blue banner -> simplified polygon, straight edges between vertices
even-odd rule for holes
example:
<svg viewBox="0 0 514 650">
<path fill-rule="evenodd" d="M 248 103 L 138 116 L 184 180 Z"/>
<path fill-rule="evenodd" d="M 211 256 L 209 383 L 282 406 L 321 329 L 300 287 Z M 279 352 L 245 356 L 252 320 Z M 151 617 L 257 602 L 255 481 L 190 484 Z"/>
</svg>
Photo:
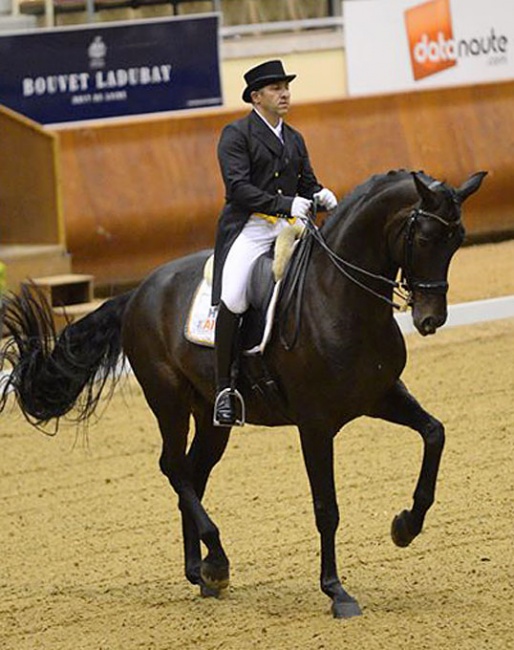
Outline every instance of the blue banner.
<svg viewBox="0 0 514 650">
<path fill-rule="evenodd" d="M 0 103 L 42 124 L 48 124 L 222 105 L 218 40 L 218 14 L 204 16 L 159 19 L 136 22 L 101 24 L 0 35 Z"/>
</svg>

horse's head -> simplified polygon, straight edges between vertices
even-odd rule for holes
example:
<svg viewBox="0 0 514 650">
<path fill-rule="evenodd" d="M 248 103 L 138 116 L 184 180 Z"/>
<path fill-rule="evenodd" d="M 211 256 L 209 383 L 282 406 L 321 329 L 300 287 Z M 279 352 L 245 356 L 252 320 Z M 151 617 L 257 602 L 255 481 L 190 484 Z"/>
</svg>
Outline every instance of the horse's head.
<svg viewBox="0 0 514 650">
<path fill-rule="evenodd" d="M 424 174 L 413 172 L 413 177 L 416 189 L 420 199 L 418 206 L 411 211 L 406 222 L 402 265 L 404 280 L 411 295 L 412 313 L 414 325 L 423 336 L 432 334 L 445 323 L 447 316 L 448 269 L 452 257 L 464 240 L 465 231 L 461 221 L 461 204 L 472 194 L 478 190 L 487 172 L 478 172 L 469 177 L 459 188 L 454 188 L 445 183 L 432 180 Z"/>
</svg>

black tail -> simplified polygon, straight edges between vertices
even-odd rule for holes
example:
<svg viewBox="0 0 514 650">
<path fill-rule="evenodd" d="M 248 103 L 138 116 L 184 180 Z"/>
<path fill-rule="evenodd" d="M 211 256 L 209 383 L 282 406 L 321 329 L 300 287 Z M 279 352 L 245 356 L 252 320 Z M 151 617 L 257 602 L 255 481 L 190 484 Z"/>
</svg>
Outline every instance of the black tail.
<svg viewBox="0 0 514 650">
<path fill-rule="evenodd" d="M 3 327 L 7 339 L 0 352 L 0 368 L 10 367 L 10 371 L 4 375 L 0 395 L 0 413 L 5 407 L 8 395 L 12 390 L 24 415 L 34 426 L 41 428 L 53 419 L 57 419 L 75 409 L 74 418 L 78 421 L 87 420 L 95 410 L 104 389 L 110 378 L 110 395 L 120 375 L 114 372 L 122 353 L 121 336 L 122 319 L 131 291 L 109 300 L 93 312 L 64 328 L 60 334 L 56 334 L 50 306 L 44 296 L 34 288 L 23 287 L 20 294 L 4 297 Z"/>
</svg>

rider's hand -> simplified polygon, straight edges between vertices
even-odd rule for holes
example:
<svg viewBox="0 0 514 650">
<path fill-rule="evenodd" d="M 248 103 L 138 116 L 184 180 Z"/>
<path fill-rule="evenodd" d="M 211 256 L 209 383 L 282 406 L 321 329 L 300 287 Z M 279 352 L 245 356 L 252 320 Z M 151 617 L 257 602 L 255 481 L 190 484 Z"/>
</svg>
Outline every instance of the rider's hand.
<svg viewBox="0 0 514 650">
<path fill-rule="evenodd" d="M 318 200 L 319 204 L 328 211 L 334 209 L 337 205 L 337 199 L 333 192 L 327 188 L 324 188 L 314 194 L 313 198 Z"/>
<path fill-rule="evenodd" d="M 308 221 L 312 206 L 312 202 L 308 199 L 301 197 L 295 197 L 292 204 L 291 211 L 291 216 L 299 219 L 302 221 Z"/>
</svg>

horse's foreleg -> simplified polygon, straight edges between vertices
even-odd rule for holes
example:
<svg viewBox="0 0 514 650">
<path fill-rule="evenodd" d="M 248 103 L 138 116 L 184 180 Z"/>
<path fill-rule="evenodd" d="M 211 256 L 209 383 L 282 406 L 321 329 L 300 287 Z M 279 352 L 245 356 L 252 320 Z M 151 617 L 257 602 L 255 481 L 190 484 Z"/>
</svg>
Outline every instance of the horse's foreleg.
<svg viewBox="0 0 514 650">
<path fill-rule="evenodd" d="M 373 415 L 394 423 L 407 426 L 419 432 L 422 437 L 424 445 L 423 458 L 419 477 L 413 498 L 413 506 L 411 510 L 405 510 L 395 517 L 392 524 L 391 535 L 395 544 L 401 547 L 406 547 L 421 532 L 426 514 L 434 501 L 437 477 L 445 439 L 444 427 L 440 422 L 423 409 L 420 405 L 408 391 L 402 382 L 398 381 Z"/>
<path fill-rule="evenodd" d="M 315 515 L 316 525 L 320 535 L 321 545 L 321 574 L 320 579 L 322 591 L 332 600 L 332 612 L 335 618 L 349 618 L 360 614 L 361 610 L 357 602 L 345 590 L 342 585 L 337 572 L 335 537 L 339 522 L 339 514 L 335 490 L 333 466 L 333 440 L 331 436 L 324 436 L 318 432 L 306 432 L 302 429 L 300 433 L 301 437 L 302 450 L 312 493 Z"/>
</svg>

